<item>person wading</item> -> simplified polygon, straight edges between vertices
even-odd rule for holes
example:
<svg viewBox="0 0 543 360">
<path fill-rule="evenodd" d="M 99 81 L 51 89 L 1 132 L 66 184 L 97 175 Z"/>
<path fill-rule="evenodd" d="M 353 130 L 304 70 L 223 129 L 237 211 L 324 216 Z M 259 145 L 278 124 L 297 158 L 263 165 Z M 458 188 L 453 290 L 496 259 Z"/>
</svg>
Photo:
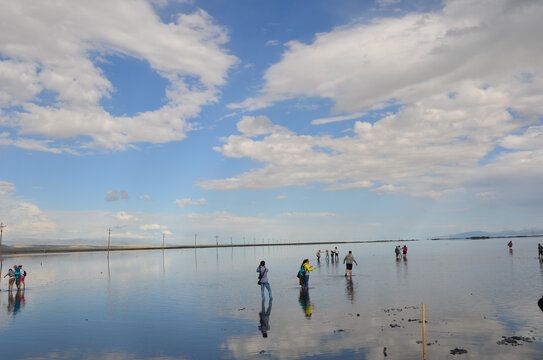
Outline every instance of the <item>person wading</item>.
<svg viewBox="0 0 543 360">
<path fill-rule="evenodd" d="M 343 263 L 346 264 L 346 268 L 345 275 L 346 277 L 348 272 L 351 278 L 352 276 L 352 269 L 353 261 L 358 267 L 358 265 L 352 254 L 352 251 L 349 251 L 347 255 L 345 257 Z"/>
<path fill-rule="evenodd" d="M 261 286 L 261 293 L 262 301 L 266 300 L 265 299 L 265 295 L 264 288 L 266 288 L 268 292 L 270 302 L 273 299 L 272 294 L 271 288 L 267 277 L 268 270 L 265 265 L 265 261 L 261 261 L 260 264 L 256 270 L 259 274 L 258 278 L 259 278 L 258 284 Z"/>
</svg>

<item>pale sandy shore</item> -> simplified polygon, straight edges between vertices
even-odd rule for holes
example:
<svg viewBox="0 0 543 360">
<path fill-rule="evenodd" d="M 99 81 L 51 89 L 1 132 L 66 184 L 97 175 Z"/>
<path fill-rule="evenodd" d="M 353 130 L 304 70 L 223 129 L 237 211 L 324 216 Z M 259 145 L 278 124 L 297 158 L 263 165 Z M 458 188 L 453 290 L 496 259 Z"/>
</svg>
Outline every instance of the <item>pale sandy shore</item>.
<svg viewBox="0 0 543 360">
<path fill-rule="evenodd" d="M 234 244 L 204 245 L 167 245 L 163 247 L 162 245 L 147 245 L 143 244 L 125 245 L 112 245 L 109 249 L 109 251 L 152 250 L 171 249 L 188 249 L 211 248 L 255 247 L 278 246 L 320 245 L 321 246 L 339 244 L 362 243 L 368 243 L 391 242 L 400 243 L 411 241 L 419 241 L 414 239 L 405 240 L 384 240 L 362 241 L 345 241 L 323 242 L 284 243 L 262 244 Z M 77 245 L 73 245 L 69 246 L 65 245 L 2 245 L 1 251 L 3 255 L 31 254 L 50 253 L 92 252 L 103 252 L 108 250 L 107 246 Z"/>
</svg>

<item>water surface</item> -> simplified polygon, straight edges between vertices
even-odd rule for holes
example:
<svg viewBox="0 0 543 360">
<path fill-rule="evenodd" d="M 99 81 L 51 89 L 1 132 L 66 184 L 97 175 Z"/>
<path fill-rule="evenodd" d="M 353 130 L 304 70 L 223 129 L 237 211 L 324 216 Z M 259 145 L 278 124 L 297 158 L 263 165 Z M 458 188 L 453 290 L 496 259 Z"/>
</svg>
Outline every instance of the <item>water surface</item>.
<svg viewBox="0 0 543 360">
<path fill-rule="evenodd" d="M 7 292 L 7 279 L 2 279 L 0 298 L 0 349 L 11 359 L 329 359 L 337 358 L 384 359 L 383 348 L 387 348 L 387 359 L 422 359 L 421 302 L 426 305 L 426 350 L 428 359 L 543 359 L 543 313 L 536 303 L 543 294 L 543 264 L 537 259 L 537 244 L 542 238 L 514 239 L 514 253 L 509 252 L 504 239 L 474 241 L 466 240 L 408 242 L 409 252 L 406 260 L 395 261 L 394 243 L 338 244 L 341 261 L 348 250 L 352 250 L 359 265 L 354 267 L 352 280 L 344 277 L 344 264 L 321 259 L 320 264 L 316 263 L 316 246 L 281 246 L 184 250 L 110 252 L 64 254 L 56 255 L 3 256 L 3 274 L 13 264 L 23 264 L 28 273 L 25 292 Z M 262 305 L 256 271 L 259 261 L 266 260 L 274 299 Z M 316 268 L 311 274 L 309 291 L 301 291 L 295 276 L 302 259 L 307 257 Z M 518 346 L 496 344 L 504 337 L 520 336 L 533 342 L 520 341 Z M 466 349 L 468 354 L 450 355 L 453 348 Z"/>
</svg>

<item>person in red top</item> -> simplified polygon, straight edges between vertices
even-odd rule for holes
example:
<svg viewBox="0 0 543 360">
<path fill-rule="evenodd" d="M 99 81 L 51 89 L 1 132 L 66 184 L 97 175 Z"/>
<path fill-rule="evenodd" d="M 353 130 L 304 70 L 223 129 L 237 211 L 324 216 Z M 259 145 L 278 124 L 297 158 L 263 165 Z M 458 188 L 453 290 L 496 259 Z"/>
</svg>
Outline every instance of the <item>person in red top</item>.
<svg viewBox="0 0 543 360">
<path fill-rule="evenodd" d="M 406 245 L 405 245 L 402 247 L 403 257 L 406 258 L 407 251 L 408 249 Z"/>
</svg>

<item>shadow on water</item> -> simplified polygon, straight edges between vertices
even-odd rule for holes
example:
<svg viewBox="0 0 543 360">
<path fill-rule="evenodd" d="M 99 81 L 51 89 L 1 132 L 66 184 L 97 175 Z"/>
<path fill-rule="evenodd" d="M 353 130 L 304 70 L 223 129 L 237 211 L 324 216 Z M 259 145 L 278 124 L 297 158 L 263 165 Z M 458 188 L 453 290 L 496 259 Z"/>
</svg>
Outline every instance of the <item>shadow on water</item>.
<svg viewBox="0 0 543 360">
<path fill-rule="evenodd" d="M 270 331 L 269 319 L 270 317 L 272 306 L 272 300 L 270 300 L 268 306 L 267 311 L 265 305 L 265 300 L 262 300 L 262 305 L 261 312 L 259 312 L 259 324 L 258 328 L 261 332 L 262 333 L 262 337 L 267 338 L 267 332 Z"/>
</svg>

